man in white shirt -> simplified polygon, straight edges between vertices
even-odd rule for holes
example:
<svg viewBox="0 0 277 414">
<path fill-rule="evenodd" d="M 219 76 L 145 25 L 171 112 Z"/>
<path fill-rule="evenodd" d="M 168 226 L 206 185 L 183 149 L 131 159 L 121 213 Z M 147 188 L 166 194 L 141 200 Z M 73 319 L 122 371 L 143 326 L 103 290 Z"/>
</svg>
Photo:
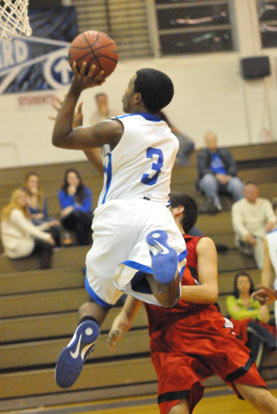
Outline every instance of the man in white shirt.
<svg viewBox="0 0 277 414">
<path fill-rule="evenodd" d="M 233 204 L 232 209 L 232 219 L 233 229 L 235 233 L 236 242 L 241 251 L 245 254 L 254 255 L 257 264 L 260 269 L 263 269 L 264 257 L 264 240 L 266 233 L 272 230 L 276 223 L 276 217 L 273 211 L 271 204 L 268 200 L 259 197 L 259 189 L 257 184 L 253 181 L 249 181 L 245 183 L 244 190 L 244 198 Z"/>
</svg>

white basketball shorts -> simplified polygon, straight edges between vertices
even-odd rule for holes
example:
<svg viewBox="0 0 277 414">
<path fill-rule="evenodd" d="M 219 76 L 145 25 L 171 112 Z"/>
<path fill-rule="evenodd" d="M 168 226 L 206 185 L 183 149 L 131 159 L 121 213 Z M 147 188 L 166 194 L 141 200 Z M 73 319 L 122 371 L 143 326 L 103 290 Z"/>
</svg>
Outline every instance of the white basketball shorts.
<svg viewBox="0 0 277 414">
<path fill-rule="evenodd" d="M 124 293 L 128 293 L 148 303 L 159 304 L 152 293 L 146 280 L 145 273 L 152 274 L 150 253 L 145 237 L 153 230 L 165 230 L 168 234 L 168 244 L 177 251 L 179 262 L 178 270 L 182 273 L 187 253 L 184 239 L 173 218 L 169 209 L 165 205 L 142 199 L 133 200 L 112 200 L 100 206 L 95 210 L 92 228 L 93 232 L 93 244 L 86 257 L 86 267 L 87 271 L 85 281 L 86 289 L 93 300 L 106 308 L 110 308 L 120 297 Z"/>
</svg>

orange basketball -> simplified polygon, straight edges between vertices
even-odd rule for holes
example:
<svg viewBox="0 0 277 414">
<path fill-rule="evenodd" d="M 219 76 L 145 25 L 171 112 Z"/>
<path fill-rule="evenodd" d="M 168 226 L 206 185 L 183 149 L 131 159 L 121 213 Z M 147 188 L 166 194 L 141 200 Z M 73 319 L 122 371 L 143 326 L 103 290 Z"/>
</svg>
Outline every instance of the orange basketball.
<svg viewBox="0 0 277 414">
<path fill-rule="evenodd" d="M 96 75 L 103 69 L 105 73 L 105 77 L 109 76 L 114 70 L 118 61 L 118 49 L 116 44 L 113 39 L 103 32 L 95 31 L 87 31 L 78 35 L 72 42 L 69 49 L 68 57 L 71 68 L 75 60 L 78 68 L 80 69 L 83 62 L 87 62 L 88 71 L 92 65 L 96 65 Z"/>
</svg>

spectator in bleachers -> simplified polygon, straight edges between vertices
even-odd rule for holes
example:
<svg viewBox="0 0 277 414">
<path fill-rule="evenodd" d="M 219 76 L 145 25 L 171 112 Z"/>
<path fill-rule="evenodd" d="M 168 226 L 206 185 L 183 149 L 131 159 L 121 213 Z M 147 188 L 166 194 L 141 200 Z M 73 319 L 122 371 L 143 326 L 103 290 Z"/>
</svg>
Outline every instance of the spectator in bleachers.
<svg viewBox="0 0 277 414">
<path fill-rule="evenodd" d="M 168 118 L 166 114 L 162 111 L 159 111 L 157 114 L 160 118 L 166 122 L 170 128 L 172 133 L 178 138 L 179 144 L 179 148 L 178 152 L 176 156 L 175 164 L 182 165 L 188 165 L 188 157 L 193 151 L 195 147 L 195 145 L 191 138 L 179 131 L 172 123 Z"/>
<path fill-rule="evenodd" d="M 217 145 L 217 137 L 215 133 L 209 130 L 204 136 L 206 148 L 202 150 L 198 153 L 197 160 L 198 179 L 196 184 L 198 189 L 204 194 L 208 202 L 211 201 L 211 212 L 218 212 L 222 210 L 221 201 L 219 195 L 223 193 L 231 194 L 234 201 L 240 200 L 243 196 L 243 184 L 237 176 L 237 168 L 236 163 L 230 151 L 226 148 L 219 148 Z"/>
<path fill-rule="evenodd" d="M 251 351 L 252 355 L 256 362 L 257 366 L 259 366 L 261 362 L 263 353 L 264 345 L 271 351 L 276 350 L 276 328 L 268 323 L 270 318 L 268 309 L 266 305 L 261 305 L 258 301 L 251 297 L 254 290 L 254 284 L 249 274 L 242 271 L 235 276 L 234 283 L 234 288 L 233 295 L 228 296 L 226 302 L 228 313 L 234 326 L 234 330 L 244 341 Z"/>
<path fill-rule="evenodd" d="M 247 181 L 244 186 L 244 198 L 243 198 L 232 205 L 232 219 L 233 229 L 235 233 L 235 237 L 236 243 L 242 253 L 249 255 L 254 255 L 257 265 L 261 269 L 263 268 L 264 260 L 264 240 L 266 233 L 270 231 L 275 227 L 276 219 L 273 209 L 269 200 L 259 197 L 259 191 L 258 184 L 253 181 Z"/>
<path fill-rule="evenodd" d="M 27 200 L 27 191 L 23 188 L 17 188 L 12 194 L 10 202 L 2 209 L 1 216 L 1 239 L 5 255 L 12 259 L 27 257 L 34 254 L 38 254 L 40 261 L 39 269 L 46 269 L 51 267 L 52 252 L 55 245 L 55 242 L 52 236 L 46 231 L 50 229 L 47 222 L 37 226 L 32 223 L 28 209 Z"/>
<path fill-rule="evenodd" d="M 92 212 L 92 195 L 90 189 L 83 184 L 81 177 L 78 171 L 72 168 L 65 171 L 63 186 L 62 187 L 59 192 L 59 200 L 62 211 L 61 212 L 61 221 L 64 228 L 67 232 L 74 232 L 79 245 L 89 245 L 92 241 L 92 234 L 91 227 L 93 215 Z M 70 241 L 66 240 L 66 244 L 70 244 Z"/>
<path fill-rule="evenodd" d="M 28 207 L 31 219 L 34 224 L 41 224 L 42 222 L 47 220 L 48 214 L 48 204 L 42 188 L 39 181 L 39 175 L 34 172 L 29 172 L 25 177 L 24 184 L 24 188 L 26 189 L 28 197 L 27 198 L 28 203 Z"/>
<path fill-rule="evenodd" d="M 39 175 L 35 172 L 31 172 L 26 175 L 24 182 L 24 186 L 27 192 L 27 196 L 28 208 L 32 222 L 36 225 L 40 225 L 46 222 L 50 226 L 49 231 L 54 239 L 56 244 L 59 248 L 61 244 L 61 230 L 59 221 L 51 218 L 48 215 L 48 204 L 42 188 L 41 188 Z"/>
<path fill-rule="evenodd" d="M 91 117 L 91 124 L 93 125 L 99 122 L 107 119 L 113 117 L 120 115 L 120 111 L 117 111 L 113 109 L 110 109 L 109 106 L 108 97 L 106 93 L 102 92 L 95 94 L 95 101 L 97 109 L 94 111 Z"/>
</svg>

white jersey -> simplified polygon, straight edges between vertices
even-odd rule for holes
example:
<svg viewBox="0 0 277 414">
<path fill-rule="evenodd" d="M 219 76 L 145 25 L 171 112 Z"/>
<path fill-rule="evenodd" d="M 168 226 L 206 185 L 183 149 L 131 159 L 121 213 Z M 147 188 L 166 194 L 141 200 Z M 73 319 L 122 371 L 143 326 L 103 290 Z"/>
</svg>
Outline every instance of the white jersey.
<svg viewBox="0 0 277 414">
<path fill-rule="evenodd" d="M 111 151 L 109 145 L 105 145 L 103 149 L 104 177 L 104 185 L 99 198 L 98 206 L 112 200 L 143 199 L 143 198 L 158 202 L 167 203 L 170 190 L 171 173 L 179 146 L 178 139 L 171 131 L 166 122 L 151 114 L 129 114 L 117 117 L 123 125 L 124 129 L 122 137 L 116 147 Z"/>
<path fill-rule="evenodd" d="M 270 260 L 275 272 L 275 276 L 276 276 L 274 284 L 274 289 L 277 289 L 277 228 L 271 231 L 272 232 L 267 233 L 266 238 L 267 238 L 269 254 Z"/>
</svg>

